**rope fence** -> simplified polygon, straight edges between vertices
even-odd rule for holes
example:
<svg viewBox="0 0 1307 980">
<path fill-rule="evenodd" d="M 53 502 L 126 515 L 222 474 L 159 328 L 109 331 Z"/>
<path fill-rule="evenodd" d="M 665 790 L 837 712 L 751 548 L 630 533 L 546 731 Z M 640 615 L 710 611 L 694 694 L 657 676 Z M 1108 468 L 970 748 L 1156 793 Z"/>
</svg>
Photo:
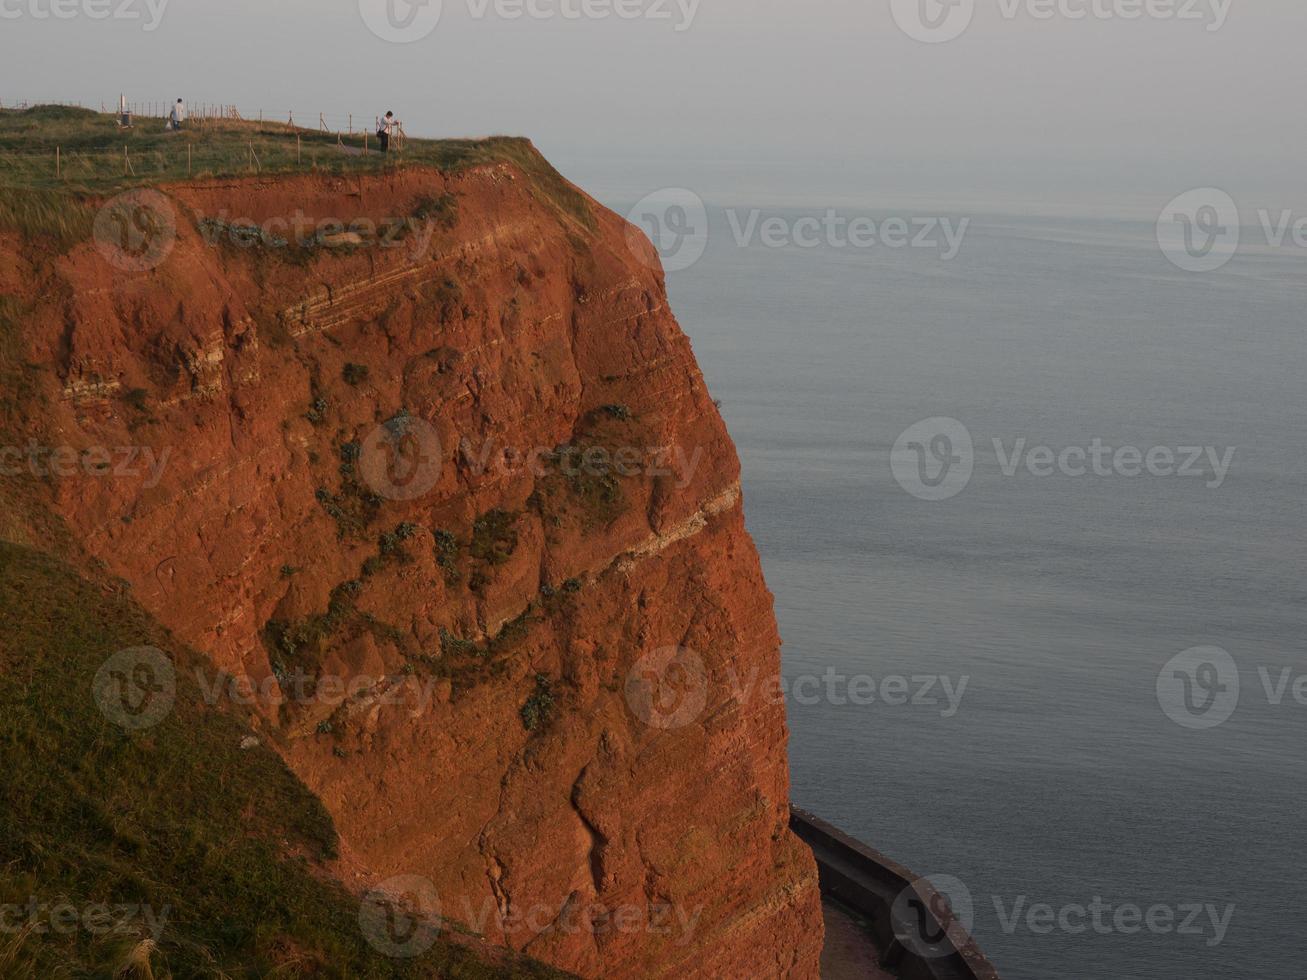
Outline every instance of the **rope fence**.
<svg viewBox="0 0 1307 980">
<path fill-rule="evenodd" d="M 294 110 L 276 111 L 259 110 L 250 114 L 244 114 L 233 104 L 203 102 L 193 103 L 186 100 L 186 121 L 201 125 L 209 121 L 228 120 L 273 124 L 277 123 L 293 128 L 316 129 L 320 132 L 345 135 L 362 135 L 367 132 L 375 132 L 380 125 L 382 115 L 373 113 L 369 129 L 369 115 L 360 113 L 298 113 Z M 40 106 L 79 108 L 114 116 L 119 114 L 119 108 L 101 101 L 97 106 L 76 102 L 42 100 L 38 102 L 0 99 L 0 110 L 6 109 L 23 111 Z M 134 118 L 168 120 L 173 106 L 171 102 L 139 102 L 129 101 L 125 103 L 127 112 Z M 402 123 L 395 123 L 402 131 Z"/>
</svg>

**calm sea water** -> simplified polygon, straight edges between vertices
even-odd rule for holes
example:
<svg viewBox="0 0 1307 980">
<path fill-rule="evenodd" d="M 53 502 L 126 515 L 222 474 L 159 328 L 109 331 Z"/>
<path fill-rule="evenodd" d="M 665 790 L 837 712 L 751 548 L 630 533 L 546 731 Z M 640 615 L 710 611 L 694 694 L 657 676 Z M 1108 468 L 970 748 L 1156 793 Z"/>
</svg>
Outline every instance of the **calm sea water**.
<svg viewBox="0 0 1307 980">
<path fill-rule="evenodd" d="M 1151 222 L 974 215 L 955 259 L 927 249 L 739 246 L 722 212 L 714 207 L 704 258 L 668 278 L 673 301 L 743 457 L 747 517 L 776 597 L 787 679 L 820 678 L 789 701 L 794 799 L 921 873 L 956 878 L 974 908 L 974 932 L 1006 979 L 1227 980 L 1231 977 L 1302 980 L 1307 711 L 1288 690 L 1277 706 L 1262 685 L 1307 673 L 1307 255 L 1251 249 L 1211 275 L 1183 274 L 1159 252 Z M 1209 461 L 1205 477 L 1004 474 L 1000 464 L 1023 437 L 1029 447 L 1209 447 L 1236 455 L 1219 488 Z M 940 415 L 961 421 L 975 442 L 974 473 L 965 490 L 946 501 L 926 502 L 905 491 L 891 472 L 891 446 L 909 425 Z M 1171 658 L 1194 646 L 1220 646 L 1233 658 L 1241 685 L 1238 707 L 1223 725 L 1185 728 L 1162 711 L 1157 677 Z M 875 679 L 936 675 L 935 704 L 918 703 L 921 681 L 909 681 L 909 704 L 851 703 L 851 689 L 822 679 L 830 672 Z M 963 695 L 952 713 L 940 687 L 946 680 Z M 788 220 L 822 211 L 763 210 Z"/>
</svg>

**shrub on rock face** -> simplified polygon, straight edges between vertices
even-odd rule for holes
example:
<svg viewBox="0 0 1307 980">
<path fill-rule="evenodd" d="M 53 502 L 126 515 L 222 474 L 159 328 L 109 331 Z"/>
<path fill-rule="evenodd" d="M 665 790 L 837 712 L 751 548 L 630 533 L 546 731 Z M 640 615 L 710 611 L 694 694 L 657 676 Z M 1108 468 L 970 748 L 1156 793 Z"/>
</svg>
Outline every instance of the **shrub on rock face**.
<svg viewBox="0 0 1307 980">
<path fill-rule="evenodd" d="M 368 378 L 369 374 L 369 370 L 368 366 L 352 363 L 347 363 L 343 369 L 343 378 L 346 383 L 352 386 L 356 386 L 364 383 Z"/>
<path fill-rule="evenodd" d="M 629 407 L 624 404 L 613 404 L 604 406 L 599 410 L 611 418 L 622 421 L 628 421 L 632 419 L 633 415 Z"/>
<path fill-rule="evenodd" d="M 442 628 L 440 634 L 442 653 L 447 656 L 478 656 L 482 653 L 480 647 L 473 641 L 457 637 L 446 629 Z"/>
<path fill-rule="evenodd" d="M 527 731 L 534 732 L 548 722 L 552 716 L 556 701 L 554 696 L 549 678 L 539 673 L 536 677 L 536 689 L 521 708 L 520 712 L 523 724 Z"/>
<path fill-rule="evenodd" d="M 146 389 L 142 388 L 133 388 L 126 391 L 122 394 L 122 400 L 135 410 L 143 413 L 148 411 L 148 393 Z"/>
<path fill-rule="evenodd" d="M 451 586 L 456 584 L 462 578 L 457 566 L 460 548 L 457 538 L 448 531 L 437 530 L 434 535 L 436 545 L 435 554 L 437 564 L 444 572 L 446 583 Z"/>
<path fill-rule="evenodd" d="M 412 414 L 405 408 L 401 408 L 394 416 L 383 424 L 393 438 L 400 439 L 407 435 L 412 425 Z"/>
<path fill-rule="evenodd" d="M 476 559 L 494 565 L 504 564 L 514 552 L 518 543 L 518 536 L 515 526 L 517 522 L 517 515 L 506 511 L 496 510 L 484 515 L 475 522 L 472 539 L 469 552 Z"/>
<path fill-rule="evenodd" d="M 446 193 L 438 196 L 422 195 L 413 202 L 411 216 L 420 221 L 432 220 L 445 229 L 452 228 L 457 221 L 458 202 L 454 195 Z"/>
</svg>

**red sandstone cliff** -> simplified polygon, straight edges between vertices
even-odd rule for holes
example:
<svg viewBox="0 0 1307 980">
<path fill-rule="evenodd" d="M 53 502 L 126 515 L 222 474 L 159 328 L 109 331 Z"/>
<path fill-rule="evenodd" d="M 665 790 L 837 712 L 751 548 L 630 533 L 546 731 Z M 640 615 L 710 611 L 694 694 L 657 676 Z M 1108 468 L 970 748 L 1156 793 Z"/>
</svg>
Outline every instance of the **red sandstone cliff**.
<svg viewBox="0 0 1307 980">
<path fill-rule="evenodd" d="M 88 551 L 129 582 L 137 599 L 224 670 L 263 684 L 266 736 L 333 813 L 345 848 L 341 872 L 355 889 L 404 874 L 431 879 L 449 919 L 587 977 L 815 977 L 823 930 L 813 857 L 789 832 L 784 707 L 749 693 L 779 671 L 779 638 L 757 555 L 744 527 L 735 452 L 667 302 L 654 251 L 619 218 L 588 200 L 574 208 L 507 162 L 451 175 L 415 171 L 361 178 L 290 177 L 190 184 L 164 189 L 176 217 L 176 244 L 156 268 L 124 272 L 90 242 L 57 257 L 0 236 L 0 290 L 20 306 L 30 394 L 23 424 L 43 445 L 110 450 L 110 466 L 32 480 Z M 230 226 L 299 215 L 309 220 L 404 220 L 393 248 L 339 234 L 314 250 L 232 241 Z M 129 464 L 116 447 L 149 447 Z M 343 696 L 322 681 L 360 682 Z"/>
</svg>

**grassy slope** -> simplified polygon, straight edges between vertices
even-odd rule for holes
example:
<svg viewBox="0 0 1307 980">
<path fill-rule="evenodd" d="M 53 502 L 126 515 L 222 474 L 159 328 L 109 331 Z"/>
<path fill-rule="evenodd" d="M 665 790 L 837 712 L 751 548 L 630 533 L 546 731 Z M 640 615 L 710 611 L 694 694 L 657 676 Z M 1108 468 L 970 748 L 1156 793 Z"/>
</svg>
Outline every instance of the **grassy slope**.
<svg viewBox="0 0 1307 980">
<path fill-rule="evenodd" d="M 0 905 L 70 902 L 82 909 L 97 901 L 113 905 L 144 903 L 170 912 L 153 965 L 155 976 L 308 976 L 473 978 L 557 975 L 535 965 L 490 966 L 466 948 L 444 940 L 416 961 L 385 958 L 368 947 L 358 924 L 356 901 L 322 875 L 318 864 L 336 849 L 335 829 L 320 803 L 267 748 L 239 749 L 248 730 L 241 718 L 206 706 L 190 666 L 200 661 L 177 645 L 137 606 L 78 577 L 56 559 L 0 542 L 0 855 Z M 168 651 L 178 665 L 178 705 L 158 727 L 133 734 L 106 720 L 93 700 L 92 680 L 101 663 L 115 651 L 146 644 Z M 141 936 L 96 937 L 80 930 L 70 935 L 0 933 L 0 977 L 112 976 Z"/>
<path fill-rule="evenodd" d="M 38 107 L 26 110 L 0 110 L 0 228 L 54 238 L 62 249 L 89 236 L 96 200 L 128 188 L 219 177 L 249 176 L 256 172 L 250 153 L 252 146 L 260 173 L 370 174 L 408 167 L 428 167 L 451 173 L 482 164 L 511 163 L 526 172 L 536 193 L 567 216 L 592 229 L 594 223 L 586 198 L 561 177 L 525 138 L 499 137 L 477 140 L 407 140 L 402 154 L 347 153 L 338 146 L 336 135 L 277 124 L 227 120 L 196 123 L 181 133 L 166 133 L 161 120 L 140 120 L 132 130 L 119 131 L 113 116 L 76 108 Z M 55 176 L 56 148 L 61 154 L 63 176 Z M 345 138 L 352 149 L 361 149 L 362 137 Z M 131 160 L 134 175 L 125 174 L 124 149 Z"/>
</svg>

